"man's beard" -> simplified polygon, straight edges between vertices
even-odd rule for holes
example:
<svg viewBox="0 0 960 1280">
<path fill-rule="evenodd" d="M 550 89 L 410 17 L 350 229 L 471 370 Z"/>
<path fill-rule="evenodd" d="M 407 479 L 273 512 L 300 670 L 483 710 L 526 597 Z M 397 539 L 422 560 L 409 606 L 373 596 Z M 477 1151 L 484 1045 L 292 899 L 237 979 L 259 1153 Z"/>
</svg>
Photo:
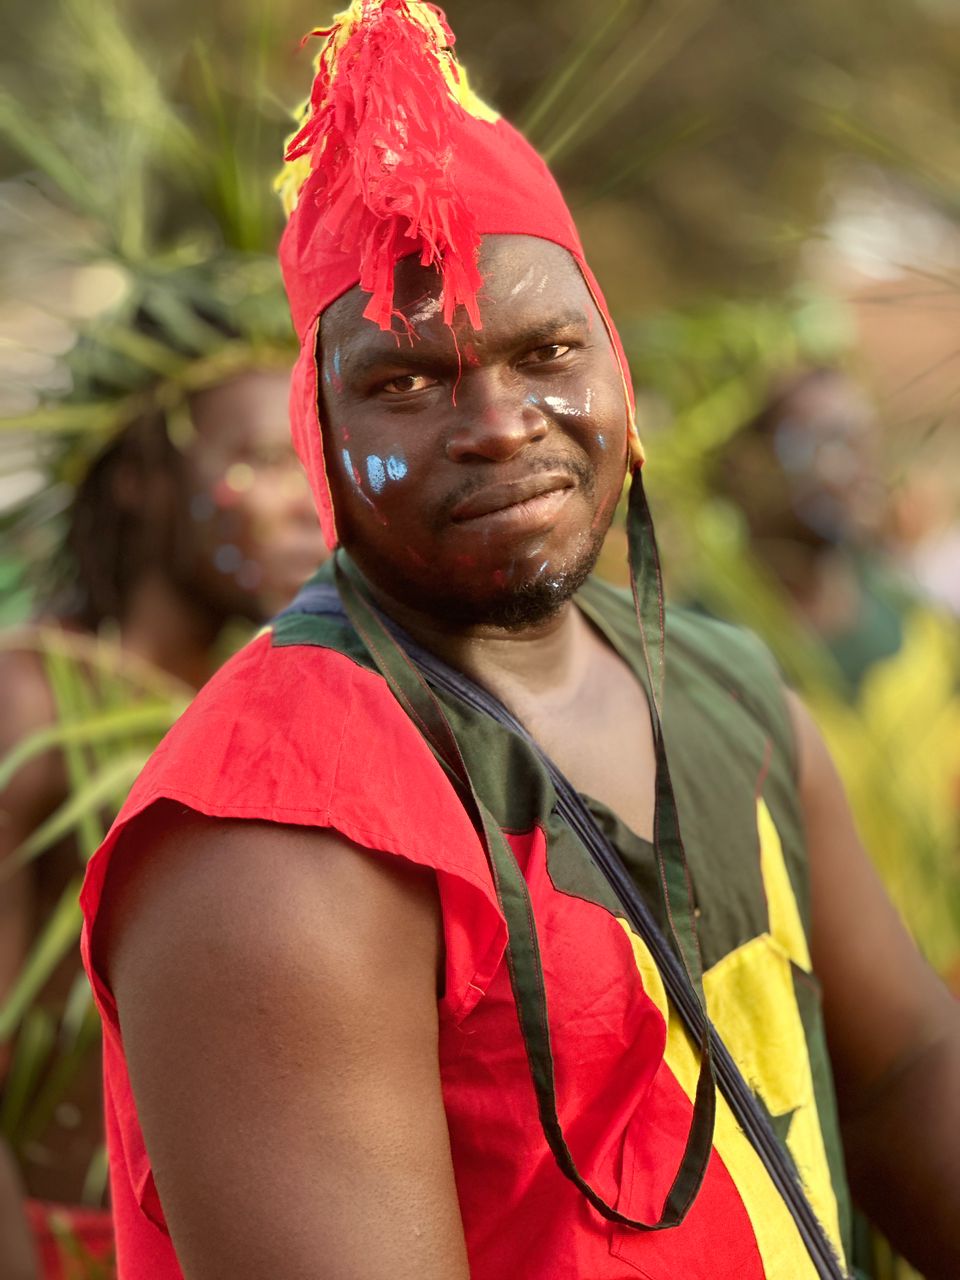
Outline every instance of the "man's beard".
<svg viewBox="0 0 960 1280">
<path fill-rule="evenodd" d="M 404 600 L 445 625 L 458 630 L 484 626 L 515 632 L 544 623 L 557 614 L 584 584 L 594 569 L 603 545 L 606 529 L 600 529 L 574 558 L 557 571 L 536 575 L 525 581 L 510 583 L 481 598 L 464 594 L 460 595 L 448 588 L 441 592 L 428 589 L 405 593 Z"/>
</svg>

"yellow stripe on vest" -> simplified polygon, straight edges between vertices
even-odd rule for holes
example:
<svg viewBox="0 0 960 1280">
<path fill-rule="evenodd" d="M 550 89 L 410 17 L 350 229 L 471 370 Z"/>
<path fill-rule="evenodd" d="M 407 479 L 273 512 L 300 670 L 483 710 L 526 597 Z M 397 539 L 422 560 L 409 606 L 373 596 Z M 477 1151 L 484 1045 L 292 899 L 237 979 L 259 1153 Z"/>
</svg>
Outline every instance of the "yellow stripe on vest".
<svg viewBox="0 0 960 1280">
<path fill-rule="evenodd" d="M 787 1141 L 817 1215 L 842 1258 L 838 1212 L 817 1110 L 805 1034 L 795 995 L 790 961 L 809 972 L 809 950 L 783 857 L 780 837 L 762 799 L 757 808 L 761 867 L 771 929 L 728 954 L 703 976 L 709 1014 L 739 1067 L 773 1116 L 792 1115 Z M 752 1223 L 767 1280 L 800 1280 L 817 1275 L 790 1213 L 723 1097 L 718 1095 L 714 1146 L 735 1183 Z M 681 1020 L 668 1005 L 662 981 L 647 947 L 622 918 L 645 989 L 667 1021 L 665 1062 L 692 1102 L 697 1081 L 697 1052 Z"/>
</svg>

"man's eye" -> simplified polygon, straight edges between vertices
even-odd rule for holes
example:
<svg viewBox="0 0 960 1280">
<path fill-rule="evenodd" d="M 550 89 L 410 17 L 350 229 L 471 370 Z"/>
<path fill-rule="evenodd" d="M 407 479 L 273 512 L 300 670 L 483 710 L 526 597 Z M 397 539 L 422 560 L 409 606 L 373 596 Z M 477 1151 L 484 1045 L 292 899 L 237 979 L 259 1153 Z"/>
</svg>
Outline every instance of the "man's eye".
<svg viewBox="0 0 960 1280">
<path fill-rule="evenodd" d="M 571 344 L 563 344 L 556 343 L 547 345 L 530 352 L 521 363 L 528 364 L 545 364 L 561 358 L 569 353 L 572 349 Z"/>
<path fill-rule="evenodd" d="M 409 394 L 425 390 L 437 384 L 437 380 L 426 375 L 419 375 L 407 374 L 392 379 L 381 386 L 382 391 L 392 395 Z"/>
</svg>

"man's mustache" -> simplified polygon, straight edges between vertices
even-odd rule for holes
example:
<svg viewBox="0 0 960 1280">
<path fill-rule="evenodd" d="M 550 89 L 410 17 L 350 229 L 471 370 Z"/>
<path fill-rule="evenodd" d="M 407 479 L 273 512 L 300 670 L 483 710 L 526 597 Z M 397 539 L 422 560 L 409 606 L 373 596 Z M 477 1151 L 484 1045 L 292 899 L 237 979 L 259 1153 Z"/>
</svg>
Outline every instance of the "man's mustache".
<svg viewBox="0 0 960 1280">
<path fill-rule="evenodd" d="M 592 494 L 595 486 L 595 468 L 584 458 L 553 454 L 541 456 L 516 467 L 511 467 L 507 464 L 496 468 L 496 474 L 486 468 L 478 474 L 465 480 L 444 498 L 435 521 L 436 528 L 440 529 L 450 522 L 451 514 L 458 505 L 493 484 L 524 479 L 543 473 L 569 475 L 588 497 Z"/>
</svg>

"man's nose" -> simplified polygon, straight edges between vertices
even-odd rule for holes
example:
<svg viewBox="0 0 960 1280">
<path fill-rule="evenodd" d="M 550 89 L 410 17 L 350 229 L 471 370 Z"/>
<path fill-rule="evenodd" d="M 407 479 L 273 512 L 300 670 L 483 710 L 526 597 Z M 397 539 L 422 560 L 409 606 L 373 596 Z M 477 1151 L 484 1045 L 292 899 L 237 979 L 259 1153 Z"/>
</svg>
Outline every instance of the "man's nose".
<svg viewBox="0 0 960 1280">
<path fill-rule="evenodd" d="M 448 435 L 446 448 L 448 457 L 457 462 L 478 459 L 501 462 L 510 460 L 530 444 L 543 439 L 550 429 L 549 420 L 537 399 L 521 386 L 512 385 L 512 380 L 501 380 L 491 371 L 473 371 L 462 382 L 456 398 L 455 421 Z"/>
</svg>

